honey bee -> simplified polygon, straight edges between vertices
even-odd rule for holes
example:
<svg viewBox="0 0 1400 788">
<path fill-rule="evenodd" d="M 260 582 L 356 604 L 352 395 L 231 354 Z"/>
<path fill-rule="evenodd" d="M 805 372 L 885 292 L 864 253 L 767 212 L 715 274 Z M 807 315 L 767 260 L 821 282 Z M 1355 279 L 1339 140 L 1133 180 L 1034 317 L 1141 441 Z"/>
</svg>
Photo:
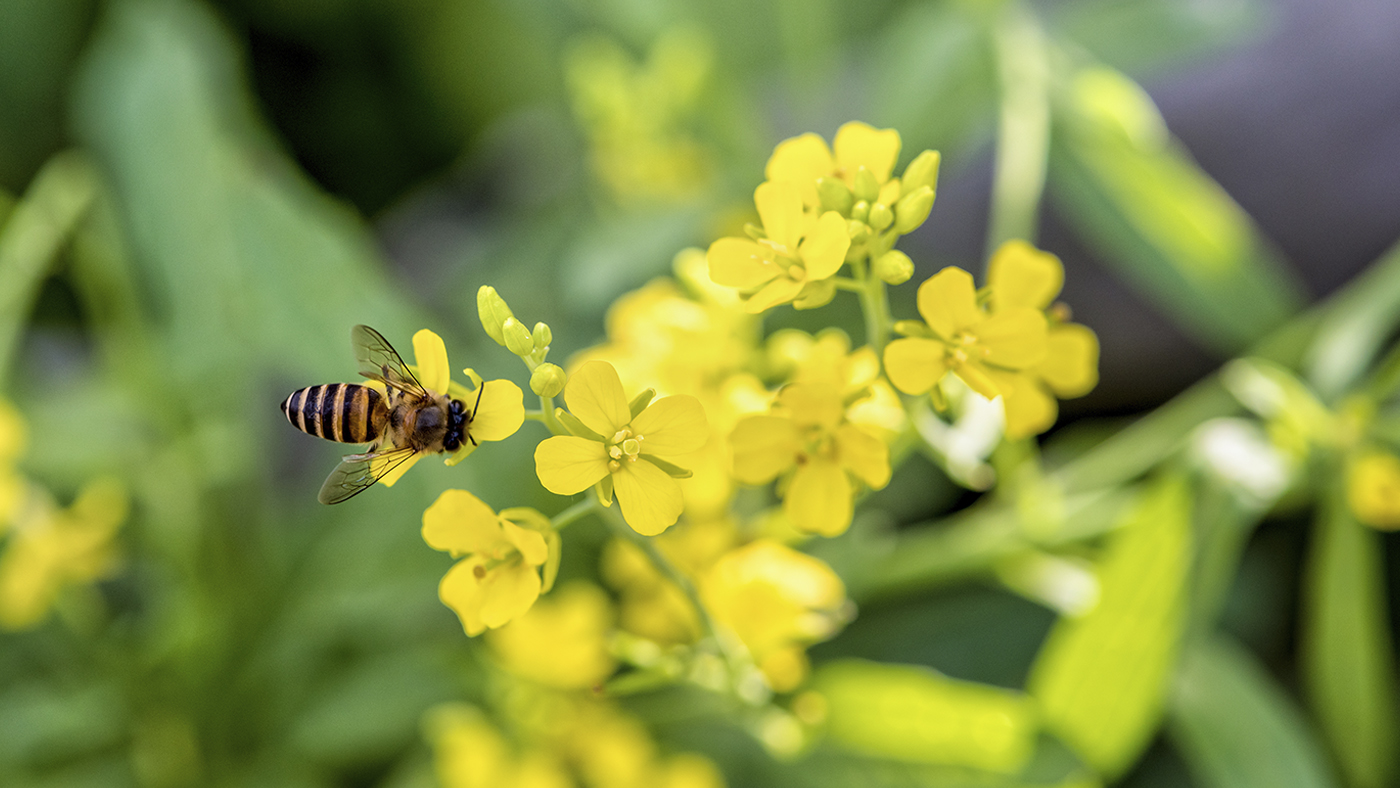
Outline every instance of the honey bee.
<svg viewBox="0 0 1400 788">
<path fill-rule="evenodd" d="M 457 451 L 466 442 L 477 445 L 470 430 L 485 385 L 479 386 L 475 403 L 469 411 L 462 401 L 425 388 L 386 339 L 371 327 L 356 325 L 350 334 L 361 376 L 384 384 L 384 393 L 369 385 L 336 383 L 313 386 L 295 391 L 281 403 L 281 410 L 294 427 L 309 434 L 341 443 L 370 443 L 365 453 L 346 455 L 320 488 L 318 499 L 323 504 L 337 504 L 361 493 L 414 455 Z"/>
</svg>

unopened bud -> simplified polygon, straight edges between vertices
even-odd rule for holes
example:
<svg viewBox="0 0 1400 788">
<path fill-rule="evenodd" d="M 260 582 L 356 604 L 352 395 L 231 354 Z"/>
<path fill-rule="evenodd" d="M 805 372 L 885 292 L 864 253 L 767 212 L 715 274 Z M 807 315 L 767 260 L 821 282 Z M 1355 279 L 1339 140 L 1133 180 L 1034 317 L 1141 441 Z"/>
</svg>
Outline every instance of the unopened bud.
<svg viewBox="0 0 1400 788">
<path fill-rule="evenodd" d="M 536 350 L 541 350 L 548 347 L 552 342 L 552 332 L 548 325 L 542 322 L 537 322 L 532 333 L 532 339 L 533 345 Z"/>
<path fill-rule="evenodd" d="M 894 221 L 894 214 L 890 207 L 882 203 L 876 203 L 871 206 L 867 220 L 871 227 L 878 232 L 887 229 Z"/>
<path fill-rule="evenodd" d="M 934 191 L 929 186 L 922 186 L 901 198 L 895 208 L 895 226 L 897 233 L 906 234 L 918 228 L 928 217 L 935 199 Z"/>
<path fill-rule="evenodd" d="M 853 219 L 849 221 L 847 226 L 848 234 L 851 240 L 851 246 L 853 247 L 867 240 L 870 234 L 870 228 L 862 221 Z"/>
<path fill-rule="evenodd" d="M 871 206 L 869 202 L 863 200 L 855 203 L 852 208 L 851 213 L 851 218 L 858 221 L 865 222 L 868 217 Z"/>
<path fill-rule="evenodd" d="M 566 375 L 562 368 L 552 363 L 544 363 L 537 367 L 531 374 L 530 387 L 535 394 L 542 397 L 555 397 L 561 393 L 566 383 Z"/>
<path fill-rule="evenodd" d="M 874 263 L 874 272 L 883 281 L 892 285 L 899 285 L 909 280 L 914 272 L 914 265 L 908 255 L 898 250 L 891 250 L 880 256 Z"/>
<path fill-rule="evenodd" d="M 926 150 L 921 153 L 907 166 L 902 180 L 905 193 L 916 191 L 920 186 L 927 186 L 932 189 L 936 189 L 941 160 L 941 156 L 938 151 Z"/>
<path fill-rule="evenodd" d="M 505 340 L 502 329 L 502 325 L 506 319 L 514 316 L 505 301 L 493 287 L 484 285 L 478 289 L 477 301 L 479 318 L 486 333 L 499 344 L 505 345 Z"/>
<path fill-rule="evenodd" d="M 880 185 L 871 171 L 862 164 L 857 170 L 854 177 L 853 190 L 857 200 L 869 202 L 874 201 L 878 196 Z"/>
<path fill-rule="evenodd" d="M 523 357 L 532 354 L 534 350 L 533 340 L 530 332 L 522 323 L 512 316 L 506 319 L 503 323 L 501 329 L 504 336 L 504 344 L 512 353 Z"/>
<path fill-rule="evenodd" d="M 843 215 L 848 215 L 855 200 L 850 189 L 842 179 L 829 177 L 822 177 L 817 180 L 817 188 L 821 204 L 824 209 L 837 211 Z"/>
</svg>

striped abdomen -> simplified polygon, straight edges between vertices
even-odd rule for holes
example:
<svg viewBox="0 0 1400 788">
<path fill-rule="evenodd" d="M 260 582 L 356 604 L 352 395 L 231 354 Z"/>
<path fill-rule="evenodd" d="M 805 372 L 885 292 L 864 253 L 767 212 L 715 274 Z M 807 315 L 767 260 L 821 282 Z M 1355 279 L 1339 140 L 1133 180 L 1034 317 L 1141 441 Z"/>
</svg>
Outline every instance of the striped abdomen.
<svg viewBox="0 0 1400 788">
<path fill-rule="evenodd" d="M 307 433 L 333 441 L 349 443 L 367 443 L 379 437 L 387 416 L 387 407 L 383 397 L 377 390 L 363 385 L 336 383 L 309 387 L 296 391 L 280 404 L 283 413 L 294 427 Z"/>
</svg>

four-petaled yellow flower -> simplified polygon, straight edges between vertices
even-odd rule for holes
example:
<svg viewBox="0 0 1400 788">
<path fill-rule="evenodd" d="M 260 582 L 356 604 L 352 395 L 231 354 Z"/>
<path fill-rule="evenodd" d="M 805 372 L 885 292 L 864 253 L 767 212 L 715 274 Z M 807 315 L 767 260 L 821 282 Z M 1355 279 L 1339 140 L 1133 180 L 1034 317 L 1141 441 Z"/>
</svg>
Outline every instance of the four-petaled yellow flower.
<svg viewBox="0 0 1400 788">
<path fill-rule="evenodd" d="M 482 382 L 470 368 L 464 371 L 477 387 L 468 389 L 452 381 L 445 343 L 436 333 L 423 328 L 413 336 L 415 359 L 414 371 L 420 383 L 431 393 L 448 395 L 463 402 L 472 416 L 469 428 L 471 437 L 476 441 L 501 441 L 513 435 L 524 422 L 523 393 L 515 383 L 503 379 Z M 413 455 L 380 479 L 385 486 L 392 486 L 424 455 Z M 472 441 L 464 441 L 460 449 L 446 459 L 447 466 L 456 465 L 478 448 Z M 478 398 L 478 387 L 486 387 Z"/>
<path fill-rule="evenodd" d="M 992 378 L 1002 393 L 1006 416 L 1006 436 L 1015 439 L 1036 435 L 1052 427 L 1058 414 L 1056 398 L 1067 399 L 1085 395 L 1097 384 L 1099 345 L 1095 333 L 1084 325 L 1058 321 L 1056 312 L 1051 310 L 1044 360 L 1018 373 L 991 369 Z M 1002 245 L 989 262 L 988 279 L 991 295 L 989 306 L 994 315 L 1020 309 L 1047 310 L 1061 292 L 1064 276 L 1063 266 L 1055 255 L 1041 251 L 1025 241 L 1013 240 Z"/>
<path fill-rule="evenodd" d="M 924 282 L 917 292 L 917 306 L 927 325 L 915 324 L 910 330 L 924 335 L 896 339 L 885 348 L 884 359 L 886 373 L 895 387 L 908 394 L 922 394 L 933 388 L 947 372 L 953 372 L 975 391 L 991 400 L 1003 393 L 992 377 L 998 371 L 1018 372 L 1034 367 L 1046 357 L 1047 323 L 1040 310 L 1026 307 L 1010 307 L 990 314 L 978 305 L 972 276 L 958 267 L 948 267 Z"/>
<path fill-rule="evenodd" d="M 835 211 L 820 213 L 804 211 L 802 192 L 796 184 L 785 181 L 763 183 L 755 191 L 755 203 L 762 221 L 765 237 L 759 240 L 732 237 L 720 239 L 710 246 L 707 256 L 712 280 L 719 284 L 744 289 L 759 289 L 746 300 L 746 309 L 753 314 L 781 304 L 796 301 L 799 307 L 804 305 L 803 299 L 810 297 L 824 304 L 831 295 L 816 285 L 834 275 L 844 264 L 850 241 L 845 219 Z"/>
<path fill-rule="evenodd" d="M 877 186 L 882 186 L 889 181 L 902 145 L 899 133 L 893 129 L 880 130 L 861 122 L 848 122 L 838 130 L 833 142 L 834 152 L 820 136 L 810 132 L 784 141 L 776 147 L 765 168 L 765 179 L 775 182 L 791 182 L 797 186 L 805 203 L 814 208 L 821 204 L 816 182 L 818 178 L 836 176 L 845 181 L 848 187 L 854 189 L 858 172 L 862 167 L 869 172 Z"/>
<path fill-rule="evenodd" d="M 548 527 L 548 520 L 530 509 L 507 509 L 498 514 L 476 496 L 464 490 L 448 489 L 423 514 L 422 536 L 429 546 L 463 559 L 455 564 L 442 579 L 439 588 L 440 599 L 457 613 L 467 634 L 473 636 L 487 629 L 500 627 L 528 611 L 540 594 L 542 585 L 539 570 L 549 556 L 545 536 L 538 529 Z"/>
<path fill-rule="evenodd" d="M 615 670 L 616 663 L 608 649 L 608 636 L 613 624 L 613 611 L 607 595 L 596 586 L 581 581 L 571 583 L 553 592 L 512 624 L 486 634 L 488 644 L 497 655 L 502 666 L 511 673 L 547 686 L 563 689 L 587 689 L 597 686 Z"/>
<path fill-rule="evenodd" d="M 625 521 L 640 534 L 655 536 L 677 521 L 683 507 L 682 490 L 672 474 L 685 475 L 668 460 L 700 449 L 709 437 L 705 412 L 696 397 L 676 394 L 649 403 L 639 399 L 637 408 L 630 407 L 615 369 L 607 362 L 589 361 L 580 366 L 570 377 L 563 394 L 569 410 L 580 424 L 583 435 L 550 437 L 535 448 L 536 473 L 545 488 L 559 495 L 573 495 L 603 481 L 601 493 L 605 502 L 609 501 L 608 483 L 620 504 Z"/>
<path fill-rule="evenodd" d="M 794 528 L 827 536 L 837 536 L 849 527 L 853 514 L 854 476 L 873 489 L 882 489 L 889 481 L 891 472 L 886 444 L 855 424 L 845 423 L 840 395 L 829 385 L 802 383 L 786 386 L 778 395 L 777 407 L 772 414 L 746 417 L 737 424 L 731 436 L 735 477 L 747 484 L 763 484 L 790 472 L 785 488 L 780 485 L 786 513 Z"/>
<path fill-rule="evenodd" d="M 1369 526 L 1384 530 L 1400 529 L 1400 459 L 1388 452 L 1371 450 L 1352 460 L 1347 469 L 1347 494 L 1349 506 L 1359 521 Z"/>
</svg>

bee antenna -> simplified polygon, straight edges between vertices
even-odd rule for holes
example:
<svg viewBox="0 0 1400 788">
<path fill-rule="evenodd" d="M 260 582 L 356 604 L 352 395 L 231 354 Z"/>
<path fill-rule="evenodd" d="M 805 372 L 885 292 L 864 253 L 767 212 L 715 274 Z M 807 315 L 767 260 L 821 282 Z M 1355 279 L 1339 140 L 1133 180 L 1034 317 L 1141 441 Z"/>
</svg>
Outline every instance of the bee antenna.
<svg viewBox="0 0 1400 788">
<path fill-rule="evenodd" d="M 468 419 L 474 419 L 476 413 L 479 407 L 481 397 L 484 391 L 485 381 L 483 381 L 478 389 L 478 394 L 471 415 Z M 475 446 L 475 441 L 472 442 Z"/>
</svg>

